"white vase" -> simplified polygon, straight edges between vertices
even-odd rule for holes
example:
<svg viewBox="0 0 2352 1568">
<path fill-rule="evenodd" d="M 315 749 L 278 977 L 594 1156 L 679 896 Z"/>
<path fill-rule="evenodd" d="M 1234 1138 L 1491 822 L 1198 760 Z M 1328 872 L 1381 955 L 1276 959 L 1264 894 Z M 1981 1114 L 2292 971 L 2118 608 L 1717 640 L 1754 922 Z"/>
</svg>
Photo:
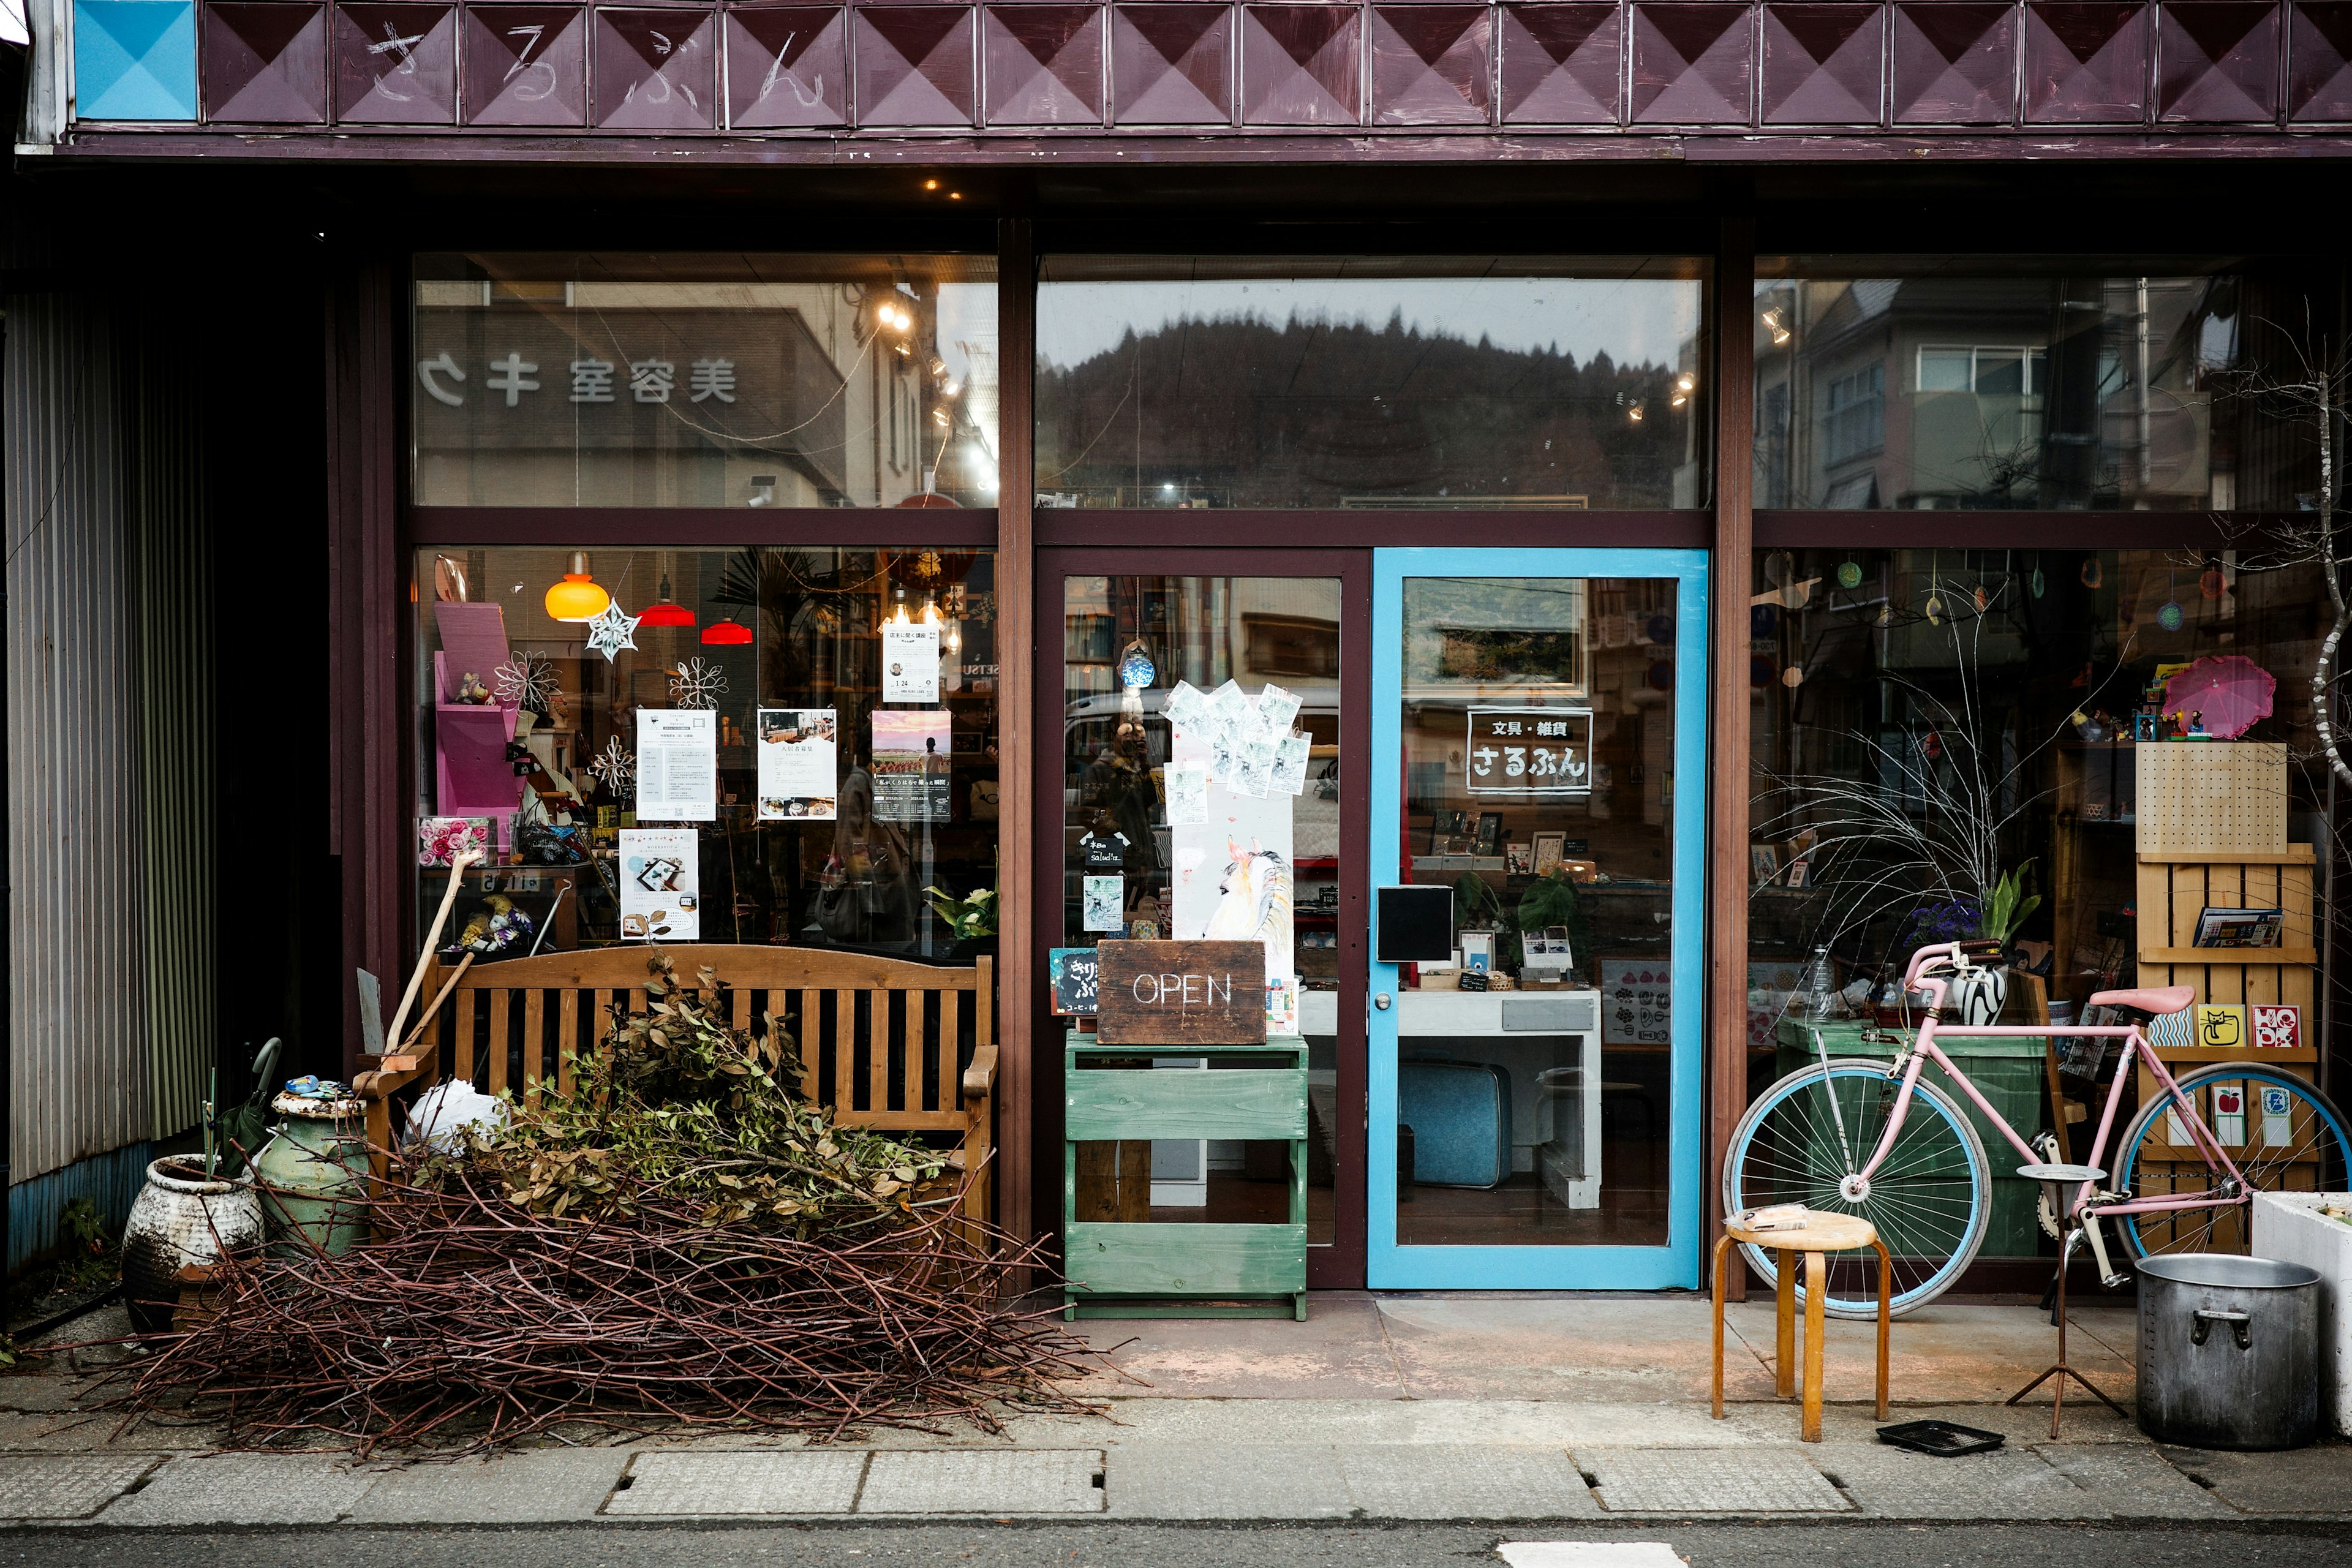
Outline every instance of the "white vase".
<svg viewBox="0 0 2352 1568">
<path fill-rule="evenodd" d="M 2003 1011 L 2007 992 L 2007 975 L 2004 968 L 1982 967 L 1951 977 L 1946 1004 L 1955 1011 L 1963 1026 L 1985 1026 L 1996 1023 Z"/>
</svg>

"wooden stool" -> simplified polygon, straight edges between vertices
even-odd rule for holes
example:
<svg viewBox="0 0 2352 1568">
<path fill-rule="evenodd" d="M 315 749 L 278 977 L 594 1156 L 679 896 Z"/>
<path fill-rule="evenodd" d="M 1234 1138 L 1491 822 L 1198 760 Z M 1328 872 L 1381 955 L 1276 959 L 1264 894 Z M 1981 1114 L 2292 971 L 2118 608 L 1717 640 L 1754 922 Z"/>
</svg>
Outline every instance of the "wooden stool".
<svg viewBox="0 0 2352 1568">
<path fill-rule="evenodd" d="M 1888 1416 L 1891 1258 L 1870 1223 L 1850 1215 L 1791 1209 L 1775 1210 L 1772 1228 L 1753 1228 L 1741 1223 L 1743 1215 L 1727 1216 L 1714 1253 L 1713 1323 L 1714 1359 L 1712 1414 L 1716 1419 L 1723 1418 L 1725 1274 L 1730 1248 L 1737 1243 L 1769 1248 L 1778 1253 L 1776 1394 L 1785 1399 L 1794 1393 L 1796 1259 L 1802 1257 L 1806 1276 L 1803 1397 L 1801 1436 L 1806 1442 L 1821 1442 L 1825 1332 L 1826 1254 L 1870 1248 L 1877 1252 L 1880 1265 L 1876 1374 L 1876 1416 L 1883 1421 Z"/>
</svg>

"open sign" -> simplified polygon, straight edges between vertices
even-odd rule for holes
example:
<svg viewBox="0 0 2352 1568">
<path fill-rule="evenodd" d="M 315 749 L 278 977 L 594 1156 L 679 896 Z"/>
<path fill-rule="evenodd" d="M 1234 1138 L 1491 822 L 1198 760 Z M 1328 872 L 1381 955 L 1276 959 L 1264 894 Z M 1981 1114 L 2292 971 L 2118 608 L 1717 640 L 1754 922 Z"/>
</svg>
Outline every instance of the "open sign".
<svg viewBox="0 0 2352 1568">
<path fill-rule="evenodd" d="M 1107 1044 L 1168 1045 L 1255 1044 L 1265 1038 L 1265 947 L 1256 941 L 1105 941 L 1098 945 L 1097 1038 Z"/>
</svg>

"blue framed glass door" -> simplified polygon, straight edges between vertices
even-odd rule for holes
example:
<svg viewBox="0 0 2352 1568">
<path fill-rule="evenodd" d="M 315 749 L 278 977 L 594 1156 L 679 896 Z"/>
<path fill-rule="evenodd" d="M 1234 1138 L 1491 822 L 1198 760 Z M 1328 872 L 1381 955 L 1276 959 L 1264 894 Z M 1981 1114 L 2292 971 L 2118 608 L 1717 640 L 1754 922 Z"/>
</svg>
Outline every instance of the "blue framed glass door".
<svg viewBox="0 0 2352 1568">
<path fill-rule="evenodd" d="M 1455 943 L 1447 962 L 1419 965 L 1370 962 L 1368 1033 L 1367 1284 L 1375 1289 L 1664 1289 L 1699 1283 L 1707 562 L 1703 552 L 1678 550 L 1375 550 L 1370 869 L 1373 886 L 1453 886 Z"/>
</svg>

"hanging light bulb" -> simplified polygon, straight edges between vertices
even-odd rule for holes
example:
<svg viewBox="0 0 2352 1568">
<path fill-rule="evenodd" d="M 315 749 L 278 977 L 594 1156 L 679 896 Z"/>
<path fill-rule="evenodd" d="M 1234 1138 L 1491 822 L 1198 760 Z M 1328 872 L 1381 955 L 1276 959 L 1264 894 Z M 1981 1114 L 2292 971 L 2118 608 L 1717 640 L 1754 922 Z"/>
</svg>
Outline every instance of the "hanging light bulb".
<svg viewBox="0 0 2352 1568">
<path fill-rule="evenodd" d="M 704 629 L 700 640 L 705 646 L 739 646 L 751 644 L 754 641 L 753 631 L 730 617 L 725 617 Z"/>
<path fill-rule="evenodd" d="M 602 615 L 612 604 L 611 595 L 592 579 L 588 554 L 575 551 L 571 557 L 570 570 L 546 592 L 544 602 L 545 612 L 557 622 L 583 623 Z"/>
<path fill-rule="evenodd" d="M 691 626 L 697 622 L 694 614 L 684 606 L 672 603 L 672 591 L 668 576 L 666 573 L 661 581 L 659 600 L 654 605 L 646 606 L 639 617 L 640 625 L 649 626 Z"/>
</svg>

